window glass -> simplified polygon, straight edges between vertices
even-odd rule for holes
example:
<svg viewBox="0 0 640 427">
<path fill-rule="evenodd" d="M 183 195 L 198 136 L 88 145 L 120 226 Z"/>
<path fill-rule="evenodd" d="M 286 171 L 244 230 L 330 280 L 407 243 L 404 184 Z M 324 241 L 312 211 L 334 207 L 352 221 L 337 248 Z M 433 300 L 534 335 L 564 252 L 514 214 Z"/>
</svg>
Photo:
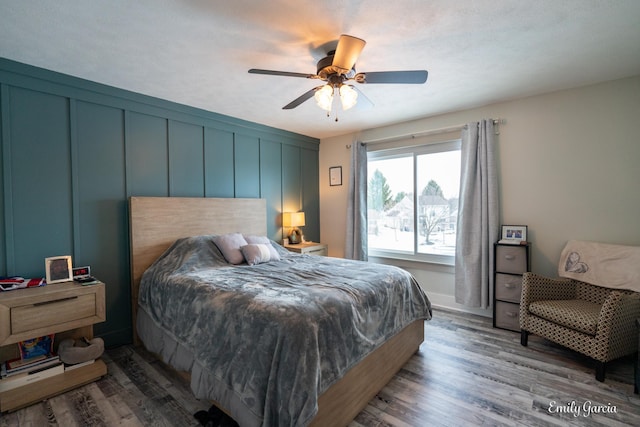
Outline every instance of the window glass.
<svg viewBox="0 0 640 427">
<path fill-rule="evenodd" d="M 368 237 L 369 255 L 395 257 L 453 264 L 455 253 L 456 233 L 460 171 L 460 140 L 445 143 L 373 152 L 369 152 L 368 167 Z"/>
<path fill-rule="evenodd" d="M 369 248 L 414 253 L 414 238 L 413 234 L 414 222 L 413 197 L 414 176 L 413 169 L 414 163 L 412 154 L 396 157 L 388 157 L 368 162 L 368 244 Z"/>
<path fill-rule="evenodd" d="M 455 252 L 456 233 L 460 172 L 460 150 L 418 155 L 417 160 L 418 218 L 419 235 L 418 240 L 418 252 L 454 256 Z"/>
</svg>

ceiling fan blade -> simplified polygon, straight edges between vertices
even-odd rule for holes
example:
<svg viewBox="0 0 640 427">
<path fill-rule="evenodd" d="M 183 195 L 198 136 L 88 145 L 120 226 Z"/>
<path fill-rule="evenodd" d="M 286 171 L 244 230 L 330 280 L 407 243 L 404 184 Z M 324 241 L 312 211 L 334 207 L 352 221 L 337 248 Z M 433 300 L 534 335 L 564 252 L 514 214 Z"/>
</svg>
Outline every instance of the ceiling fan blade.
<svg viewBox="0 0 640 427">
<path fill-rule="evenodd" d="M 426 82 L 429 73 L 425 70 L 414 70 L 412 71 L 397 71 L 375 72 L 358 73 L 354 78 L 358 83 L 379 84 L 421 84 Z"/>
<path fill-rule="evenodd" d="M 332 65 L 342 70 L 345 74 L 353 68 L 366 43 L 363 39 L 343 34 L 340 37 L 333 57 Z"/>
<path fill-rule="evenodd" d="M 272 70 L 256 69 L 251 69 L 247 72 L 254 74 L 273 75 L 277 76 L 298 77 L 314 79 L 315 78 L 319 78 L 317 75 L 292 72 L 276 71 Z"/>
<path fill-rule="evenodd" d="M 364 94 L 364 93 L 354 86 L 352 86 L 354 90 L 358 93 L 358 96 L 356 105 L 356 109 L 360 111 L 365 110 L 367 110 L 374 107 L 374 103 L 367 97 Z"/>
<path fill-rule="evenodd" d="M 306 92 L 302 95 L 283 107 L 283 109 L 291 109 L 295 108 L 312 97 L 315 93 L 315 92 L 325 85 L 321 85 L 321 86 L 316 87 Z"/>
</svg>

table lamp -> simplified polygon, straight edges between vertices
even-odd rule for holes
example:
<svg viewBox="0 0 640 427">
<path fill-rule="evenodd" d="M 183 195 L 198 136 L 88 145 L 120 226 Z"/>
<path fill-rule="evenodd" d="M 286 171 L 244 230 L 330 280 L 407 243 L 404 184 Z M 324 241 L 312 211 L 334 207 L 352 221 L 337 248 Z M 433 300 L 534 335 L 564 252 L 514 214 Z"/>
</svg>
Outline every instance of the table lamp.
<svg viewBox="0 0 640 427">
<path fill-rule="evenodd" d="M 290 244 L 299 244 L 302 240 L 302 233 L 298 227 L 305 226 L 305 216 L 304 212 L 284 212 L 282 220 L 284 227 L 291 227 L 290 233 L 288 237 Z"/>
</svg>

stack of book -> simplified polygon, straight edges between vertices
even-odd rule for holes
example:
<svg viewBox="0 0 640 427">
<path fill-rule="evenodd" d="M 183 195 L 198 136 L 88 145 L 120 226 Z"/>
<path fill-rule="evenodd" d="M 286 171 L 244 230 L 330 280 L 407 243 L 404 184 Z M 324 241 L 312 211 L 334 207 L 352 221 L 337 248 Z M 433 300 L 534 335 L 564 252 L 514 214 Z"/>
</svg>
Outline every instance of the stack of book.
<svg viewBox="0 0 640 427">
<path fill-rule="evenodd" d="M 5 391 L 41 380 L 64 372 L 64 365 L 57 355 L 42 355 L 26 359 L 17 359 L 6 361 L 0 368 L 0 392 Z"/>
</svg>

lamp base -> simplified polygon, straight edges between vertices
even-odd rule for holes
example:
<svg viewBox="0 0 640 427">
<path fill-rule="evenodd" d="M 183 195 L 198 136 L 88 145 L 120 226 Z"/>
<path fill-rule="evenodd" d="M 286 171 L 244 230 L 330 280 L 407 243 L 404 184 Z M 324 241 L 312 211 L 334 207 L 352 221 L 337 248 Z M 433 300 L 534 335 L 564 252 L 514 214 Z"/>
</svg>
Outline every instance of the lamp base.
<svg viewBox="0 0 640 427">
<path fill-rule="evenodd" d="M 301 243 L 302 239 L 302 236 L 300 230 L 293 230 L 289 236 L 288 235 L 289 243 L 290 244 L 297 244 Z"/>
</svg>

